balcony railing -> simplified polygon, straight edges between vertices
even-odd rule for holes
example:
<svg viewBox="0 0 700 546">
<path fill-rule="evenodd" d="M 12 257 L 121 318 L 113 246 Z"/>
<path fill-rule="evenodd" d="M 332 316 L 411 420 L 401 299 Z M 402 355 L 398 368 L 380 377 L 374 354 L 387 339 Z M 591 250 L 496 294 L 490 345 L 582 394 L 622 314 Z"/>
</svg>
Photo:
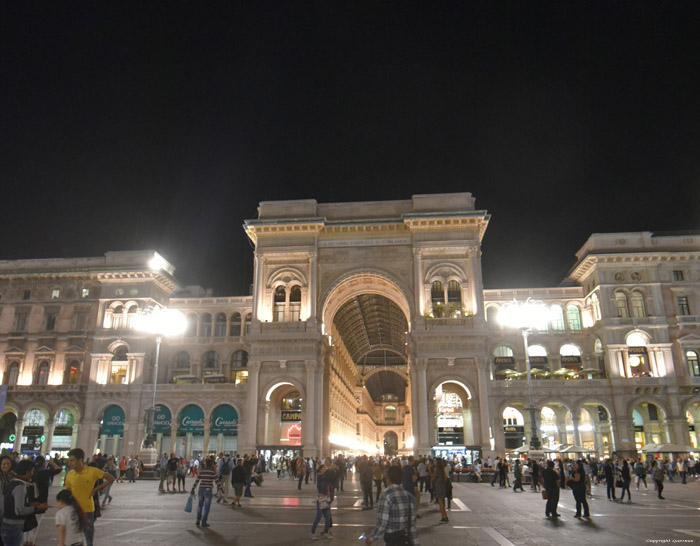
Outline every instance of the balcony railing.
<svg viewBox="0 0 700 546">
<path fill-rule="evenodd" d="M 429 330 L 437 328 L 473 328 L 474 322 L 472 317 L 461 317 L 457 318 L 425 318 L 426 329 Z"/>
<path fill-rule="evenodd" d="M 307 321 L 291 321 L 289 322 L 260 322 L 260 333 L 292 333 L 307 332 Z"/>
</svg>

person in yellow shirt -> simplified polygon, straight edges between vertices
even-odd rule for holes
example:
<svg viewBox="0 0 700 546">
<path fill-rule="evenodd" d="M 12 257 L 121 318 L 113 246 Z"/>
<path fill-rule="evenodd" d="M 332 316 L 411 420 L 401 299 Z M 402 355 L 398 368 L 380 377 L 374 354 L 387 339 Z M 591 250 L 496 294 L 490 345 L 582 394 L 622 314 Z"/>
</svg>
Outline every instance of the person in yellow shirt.
<svg viewBox="0 0 700 546">
<path fill-rule="evenodd" d="M 94 532 L 94 521 L 95 507 L 93 497 L 95 493 L 107 487 L 114 481 L 114 477 L 95 467 L 87 466 L 83 463 L 85 455 L 83 449 L 77 448 L 68 452 L 70 472 L 67 473 L 65 480 L 65 488 L 69 490 L 78 502 L 85 513 L 90 523 L 90 528 L 85 530 L 87 546 L 93 546 Z M 101 479 L 106 480 L 97 487 L 96 482 Z"/>
</svg>

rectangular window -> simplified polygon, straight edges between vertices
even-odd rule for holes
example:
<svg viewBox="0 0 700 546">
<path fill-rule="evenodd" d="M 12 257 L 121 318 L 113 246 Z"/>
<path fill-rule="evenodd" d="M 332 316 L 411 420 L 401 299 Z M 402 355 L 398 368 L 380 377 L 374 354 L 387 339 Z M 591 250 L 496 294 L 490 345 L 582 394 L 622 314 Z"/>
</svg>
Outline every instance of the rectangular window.
<svg viewBox="0 0 700 546">
<path fill-rule="evenodd" d="M 87 311 L 76 311 L 74 319 L 74 326 L 75 330 L 85 330 L 87 326 Z"/>
<path fill-rule="evenodd" d="M 673 280 L 676 281 L 684 281 L 684 272 L 681 270 L 674 270 L 673 273 Z"/>
<path fill-rule="evenodd" d="M 54 331 L 56 328 L 56 324 L 58 313 L 59 312 L 52 310 L 46 311 L 45 318 L 45 331 Z"/>
<path fill-rule="evenodd" d="M 300 304 L 296 303 L 292 303 L 291 305 L 290 303 L 290 320 L 295 322 L 300 320 L 300 312 L 301 308 Z"/>
<path fill-rule="evenodd" d="M 691 315 L 691 310 L 690 312 L 688 297 L 686 296 L 678 296 L 677 300 L 679 315 L 683 316 L 687 316 Z"/>
<path fill-rule="evenodd" d="M 83 288 L 81 291 L 81 297 L 84 298 L 88 298 L 89 296 L 89 288 Z"/>
<path fill-rule="evenodd" d="M 60 289 L 53 289 L 51 299 L 55 300 L 60 298 Z"/>
<path fill-rule="evenodd" d="M 26 332 L 27 315 L 28 316 L 27 312 L 20 311 L 15 313 L 14 330 L 16 332 Z"/>
<path fill-rule="evenodd" d="M 110 380 L 110 384 L 120 385 L 122 384 L 126 384 L 127 369 L 127 365 L 112 365 L 111 369 Z"/>
<path fill-rule="evenodd" d="M 22 299 L 25 300 L 29 300 L 31 296 L 31 290 L 24 290 L 22 293 Z"/>
</svg>

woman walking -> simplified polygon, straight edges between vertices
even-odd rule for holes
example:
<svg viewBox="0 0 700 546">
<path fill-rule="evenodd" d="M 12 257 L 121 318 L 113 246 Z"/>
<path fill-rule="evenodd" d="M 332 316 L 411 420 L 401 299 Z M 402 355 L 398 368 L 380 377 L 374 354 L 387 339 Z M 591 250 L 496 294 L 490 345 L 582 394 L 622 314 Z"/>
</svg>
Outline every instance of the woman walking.
<svg viewBox="0 0 700 546">
<path fill-rule="evenodd" d="M 630 489 L 631 481 L 630 468 L 627 460 L 625 459 L 623 462 L 620 472 L 621 479 L 622 483 L 622 489 L 620 493 L 620 502 L 624 502 L 624 492 L 627 491 L 628 497 L 628 502 L 632 503 L 631 502 L 631 498 Z"/>
<path fill-rule="evenodd" d="M 570 476 L 567 480 L 567 484 L 572 490 L 576 505 L 576 513 L 574 517 L 581 518 L 581 510 L 583 507 L 583 518 L 590 518 L 590 513 L 588 504 L 586 499 L 585 484 L 585 473 L 582 461 L 573 461 L 573 468 Z"/>
<path fill-rule="evenodd" d="M 514 465 L 514 482 L 513 491 L 516 492 L 520 489 L 520 491 L 524 491 L 522 484 L 522 468 L 518 459 L 516 459 Z"/>
<path fill-rule="evenodd" d="M 658 463 L 655 459 L 652 463 L 652 476 L 656 484 L 659 499 L 666 500 L 662 495 L 664 487 L 663 483 L 665 476 L 664 470 Z"/>
<path fill-rule="evenodd" d="M 324 529 L 320 538 L 330 538 L 329 531 L 331 523 L 330 505 L 331 503 L 331 484 L 329 480 L 330 476 L 328 475 L 326 466 L 322 464 L 318 467 L 317 474 L 317 495 L 316 506 L 317 510 L 315 518 L 311 528 L 311 539 L 314 540 L 318 538 L 315 534 L 316 530 L 321 518 L 324 517 Z"/>
<path fill-rule="evenodd" d="M 449 522 L 446 511 L 445 505 L 445 501 L 447 493 L 447 476 L 445 470 L 445 461 L 441 458 L 437 458 L 435 468 L 431 475 L 431 479 L 434 493 L 437 502 L 439 506 L 442 518 L 439 522 L 443 524 Z"/>
</svg>

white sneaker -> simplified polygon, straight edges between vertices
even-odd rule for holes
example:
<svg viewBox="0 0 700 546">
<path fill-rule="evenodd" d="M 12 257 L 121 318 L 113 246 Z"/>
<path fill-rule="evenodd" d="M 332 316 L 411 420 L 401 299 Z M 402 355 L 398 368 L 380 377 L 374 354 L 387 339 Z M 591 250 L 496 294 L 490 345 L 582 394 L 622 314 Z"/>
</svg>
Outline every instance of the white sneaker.
<svg viewBox="0 0 700 546">
<path fill-rule="evenodd" d="M 310 533 L 310 539 L 313 540 L 317 540 L 319 537 L 314 534 L 315 533 Z"/>
<path fill-rule="evenodd" d="M 321 538 L 326 539 L 334 539 L 334 536 L 330 534 L 322 533 L 321 536 Z"/>
</svg>

